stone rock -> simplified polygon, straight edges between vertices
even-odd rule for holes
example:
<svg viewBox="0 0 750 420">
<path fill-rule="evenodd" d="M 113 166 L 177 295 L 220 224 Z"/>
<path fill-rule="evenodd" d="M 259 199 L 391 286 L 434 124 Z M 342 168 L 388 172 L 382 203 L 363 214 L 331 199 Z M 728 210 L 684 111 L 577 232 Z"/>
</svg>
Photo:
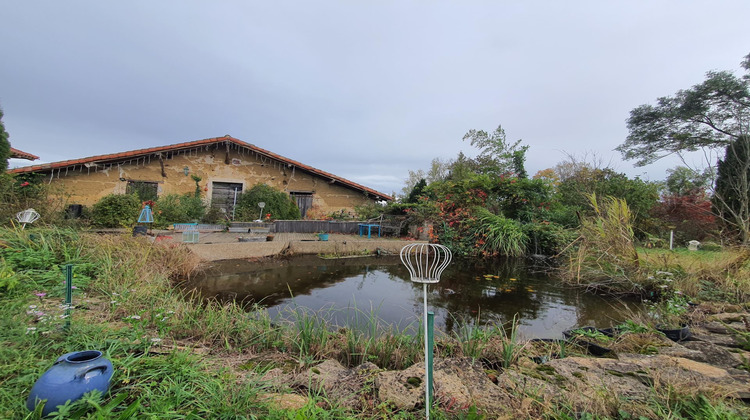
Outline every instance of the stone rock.
<svg viewBox="0 0 750 420">
<path fill-rule="evenodd" d="M 279 368 L 274 368 L 269 370 L 261 377 L 261 381 L 266 383 L 276 388 L 283 388 L 288 386 L 291 382 L 295 374 L 284 373 L 283 369 Z"/>
<path fill-rule="evenodd" d="M 709 342 L 699 341 L 688 341 L 683 343 L 683 346 L 688 349 L 696 351 L 699 354 L 692 354 L 684 356 L 683 357 L 693 360 L 724 368 L 732 368 L 738 365 L 736 358 L 725 348 Z"/>
<path fill-rule="evenodd" d="M 702 326 L 705 330 L 711 333 L 716 334 L 729 334 L 729 330 L 724 324 L 717 321 L 712 321 L 704 324 Z"/>
<path fill-rule="evenodd" d="M 460 408 L 467 408 L 474 404 L 482 413 L 502 413 L 512 402 L 511 395 L 493 383 L 478 363 L 472 363 L 470 359 L 439 359 L 435 361 L 433 369 L 435 398 L 442 405 Z M 379 399 L 384 402 L 389 402 L 399 409 L 408 410 L 424 404 L 424 363 L 419 363 L 401 371 L 390 371 L 377 373 L 376 386 Z"/>
<path fill-rule="evenodd" d="M 683 345 L 678 343 L 674 343 L 674 345 L 668 347 L 660 348 L 659 350 L 659 354 L 668 356 L 685 358 L 693 360 L 703 361 L 705 358 L 703 354 L 699 350 L 686 347 Z"/>
<path fill-rule="evenodd" d="M 716 321 L 721 323 L 725 323 L 742 322 L 742 317 L 748 317 L 748 313 L 731 313 L 725 312 L 723 313 L 715 314 L 708 317 L 708 321 Z"/>
<path fill-rule="evenodd" d="M 548 364 L 555 368 L 557 373 L 566 378 L 567 383 L 565 397 L 572 402 L 584 405 L 595 403 L 601 399 L 601 391 L 605 390 L 613 395 L 619 395 L 632 400 L 645 400 L 648 396 L 651 380 L 648 375 L 638 364 L 623 360 L 577 357 L 573 357 L 564 359 L 554 360 Z"/>
<path fill-rule="evenodd" d="M 706 329 L 702 327 L 691 327 L 692 336 L 691 340 L 696 341 L 710 342 L 719 346 L 728 347 L 738 347 L 738 343 L 733 336 L 725 334 L 712 333 Z"/>
<path fill-rule="evenodd" d="M 743 373 L 725 369 L 685 358 L 662 355 L 621 354 L 618 359 L 574 357 L 550 361 L 543 370 L 550 383 L 543 392 L 546 397 L 556 386 L 559 394 L 553 398 L 577 408 L 605 412 L 612 408 L 604 406 L 608 400 L 614 401 L 625 396 L 628 400 L 643 401 L 648 400 L 652 394 L 651 385 L 657 383 L 663 385 L 668 384 L 681 389 L 689 388 L 693 392 L 718 392 L 729 396 L 740 397 L 750 392 L 750 385 Z M 601 392 L 605 392 L 613 398 L 606 398 Z M 698 350 L 687 349 L 699 353 L 703 353 Z"/>
<path fill-rule="evenodd" d="M 366 389 L 366 381 L 374 381 L 374 376 L 380 369 L 372 363 L 365 363 L 350 370 L 334 360 L 327 360 L 298 375 L 293 379 L 293 383 L 300 387 L 308 387 L 321 389 L 325 391 L 328 398 L 340 405 L 355 409 L 360 409 L 367 397 L 363 393 Z"/>
<path fill-rule="evenodd" d="M 281 409 L 288 410 L 298 410 L 305 406 L 308 402 L 308 398 L 295 394 L 288 394 L 268 393 L 259 395 L 259 399 L 262 401 L 269 402 Z"/>
<path fill-rule="evenodd" d="M 662 355 L 651 356 L 635 355 L 622 355 L 621 360 L 636 364 L 661 384 L 669 384 L 678 389 L 690 389 L 691 392 L 718 393 L 729 396 L 738 397 L 750 392 L 750 383 L 744 380 L 737 380 L 728 370 L 693 360 Z"/>
<path fill-rule="evenodd" d="M 341 365 L 338 361 L 332 360 L 326 360 L 321 363 L 308 369 L 304 377 L 308 377 L 318 386 L 327 389 L 333 387 L 340 378 L 348 373 L 348 369 Z"/>
</svg>

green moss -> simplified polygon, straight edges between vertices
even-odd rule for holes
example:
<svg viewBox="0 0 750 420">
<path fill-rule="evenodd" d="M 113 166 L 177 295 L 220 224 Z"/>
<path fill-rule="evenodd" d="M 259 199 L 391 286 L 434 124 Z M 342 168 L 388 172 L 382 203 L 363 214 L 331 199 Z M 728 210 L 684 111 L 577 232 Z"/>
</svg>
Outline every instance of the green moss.
<svg viewBox="0 0 750 420">
<path fill-rule="evenodd" d="M 536 370 L 537 370 L 544 373 L 549 375 L 553 375 L 557 373 L 556 372 L 555 368 L 549 365 L 544 364 L 536 366 Z"/>
</svg>

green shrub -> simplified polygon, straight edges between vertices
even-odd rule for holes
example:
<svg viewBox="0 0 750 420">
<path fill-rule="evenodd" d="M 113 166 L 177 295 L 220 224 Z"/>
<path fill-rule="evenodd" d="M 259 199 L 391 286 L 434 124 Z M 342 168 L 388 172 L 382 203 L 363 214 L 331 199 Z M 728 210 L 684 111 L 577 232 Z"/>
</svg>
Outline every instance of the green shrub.
<svg viewBox="0 0 750 420">
<path fill-rule="evenodd" d="M 567 230 L 562 226 L 553 222 L 543 222 L 539 223 L 531 223 L 523 224 L 522 228 L 524 232 L 529 239 L 528 246 L 528 254 L 539 254 L 551 256 L 558 255 L 566 245 L 575 239 L 575 234 L 571 231 Z"/>
<path fill-rule="evenodd" d="M 213 224 L 228 223 L 229 221 L 225 213 L 222 212 L 220 208 L 212 206 L 208 206 L 203 217 L 200 219 L 204 223 Z"/>
<path fill-rule="evenodd" d="M 156 226 L 164 226 L 174 223 L 180 223 L 198 221 L 202 219 L 206 212 L 205 206 L 201 199 L 193 194 L 186 194 L 182 195 L 176 194 L 169 194 L 158 198 L 155 207 L 154 221 Z"/>
<path fill-rule="evenodd" d="M 717 252 L 722 250 L 722 249 L 721 245 L 717 244 L 718 243 L 706 241 L 701 243 L 700 248 L 701 250 L 708 251 Z"/>
<path fill-rule="evenodd" d="M 136 195 L 120 194 L 111 194 L 102 198 L 93 206 L 92 213 L 92 220 L 93 224 L 101 227 L 127 227 L 133 225 L 137 221 L 141 208 L 141 203 Z"/>
<path fill-rule="evenodd" d="M 359 220 L 363 220 L 372 219 L 379 217 L 385 210 L 384 206 L 379 205 L 374 202 L 367 202 L 369 203 L 354 206 L 354 210 Z"/>
<path fill-rule="evenodd" d="M 264 201 L 265 205 L 262 212 L 264 220 L 268 213 L 272 219 L 283 220 L 297 220 L 301 218 L 300 211 L 296 204 L 289 195 L 283 192 L 265 184 L 257 184 L 254 187 L 238 196 L 237 203 L 235 209 L 235 219 L 248 221 L 257 219 L 261 212 L 257 204 Z"/>
<path fill-rule="evenodd" d="M 515 257 L 524 255 L 529 241 L 528 237 L 517 220 L 508 219 L 502 216 L 493 214 L 485 208 L 481 207 L 477 207 L 474 211 L 477 217 L 476 223 L 473 232 L 477 239 L 477 244 L 482 251 L 492 255 L 496 254 Z"/>
</svg>

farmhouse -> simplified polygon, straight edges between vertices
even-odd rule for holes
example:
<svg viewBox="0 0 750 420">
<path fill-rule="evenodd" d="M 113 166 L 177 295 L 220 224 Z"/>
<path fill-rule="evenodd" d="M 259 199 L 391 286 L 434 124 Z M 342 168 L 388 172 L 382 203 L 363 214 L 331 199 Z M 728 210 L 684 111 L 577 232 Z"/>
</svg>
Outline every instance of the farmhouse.
<svg viewBox="0 0 750 420">
<path fill-rule="evenodd" d="M 68 196 L 68 203 L 90 206 L 106 195 L 138 192 L 141 197 L 156 197 L 166 194 L 180 194 L 196 192 L 196 177 L 201 178 L 197 183 L 202 195 L 211 205 L 232 213 L 236 195 L 259 183 L 264 183 L 287 193 L 297 202 L 303 216 L 318 216 L 336 211 L 351 211 L 355 206 L 381 200 L 392 200 L 390 196 L 332 174 L 273 153 L 227 135 L 222 137 L 212 138 L 171 145 L 11 169 L 11 173 L 35 173 L 44 175 L 47 182 L 59 184 Z"/>
</svg>

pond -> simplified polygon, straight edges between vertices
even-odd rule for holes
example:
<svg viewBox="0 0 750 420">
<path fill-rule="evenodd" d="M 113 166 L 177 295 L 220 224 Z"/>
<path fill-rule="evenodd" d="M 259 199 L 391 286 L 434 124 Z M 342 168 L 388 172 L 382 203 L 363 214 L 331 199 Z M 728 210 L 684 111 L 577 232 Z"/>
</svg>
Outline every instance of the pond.
<svg viewBox="0 0 750 420">
<path fill-rule="evenodd" d="M 204 298 L 243 302 L 250 308 L 254 302 L 266 307 L 272 317 L 283 316 L 296 308 L 307 308 L 329 319 L 332 327 L 360 324 L 362 319 L 374 314 L 387 324 L 403 329 L 418 327 L 423 311 L 422 284 L 411 283 L 408 271 L 396 256 L 329 259 L 309 255 L 261 262 L 233 260 L 217 262 L 183 286 L 187 289 L 197 289 Z M 602 328 L 611 326 L 641 311 L 640 303 L 596 295 L 563 285 L 552 277 L 529 270 L 523 261 L 459 261 L 453 262 L 443 274 L 439 283 L 428 286 L 428 308 L 435 313 L 435 327 L 449 334 L 464 325 L 482 326 L 509 322 L 517 313 L 520 333 L 526 338 L 560 338 L 563 330 L 578 326 L 590 325 Z"/>
</svg>

